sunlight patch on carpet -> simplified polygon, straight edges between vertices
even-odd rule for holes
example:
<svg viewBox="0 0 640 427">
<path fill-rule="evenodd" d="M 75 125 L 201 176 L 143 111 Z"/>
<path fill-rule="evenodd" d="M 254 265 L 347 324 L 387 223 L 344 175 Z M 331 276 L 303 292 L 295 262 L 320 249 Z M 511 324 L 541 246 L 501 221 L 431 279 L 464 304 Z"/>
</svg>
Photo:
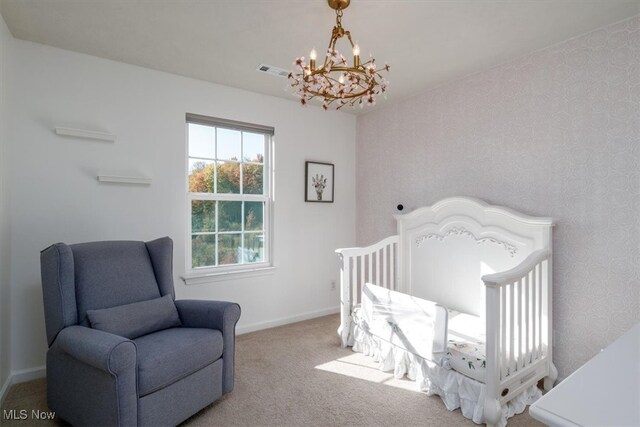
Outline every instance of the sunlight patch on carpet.
<svg viewBox="0 0 640 427">
<path fill-rule="evenodd" d="M 390 386 L 410 391 L 421 393 L 417 387 L 416 383 L 406 378 L 400 379 L 395 379 L 392 372 L 384 372 L 378 369 L 378 363 L 371 358 L 359 353 L 354 354 L 344 357 L 317 366 L 314 368 L 324 371 Z"/>
</svg>

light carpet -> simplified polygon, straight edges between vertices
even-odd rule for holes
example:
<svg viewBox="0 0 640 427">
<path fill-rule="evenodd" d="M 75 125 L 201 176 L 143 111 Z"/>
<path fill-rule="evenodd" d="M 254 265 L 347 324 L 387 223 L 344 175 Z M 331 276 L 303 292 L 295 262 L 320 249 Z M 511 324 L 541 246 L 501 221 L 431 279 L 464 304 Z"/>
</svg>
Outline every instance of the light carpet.
<svg viewBox="0 0 640 427">
<path fill-rule="evenodd" d="M 415 390 L 415 383 L 406 379 L 396 380 L 391 373 L 382 373 L 371 359 L 340 347 L 337 329 L 340 317 L 333 315 L 284 326 L 237 336 L 236 379 L 234 391 L 190 418 L 182 425 L 192 426 L 475 426 L 473 422 L 463 417 L 459 410 L 449 412 L 438 396 L 429 397 Z M 12 388 L 4 402 L 0 424 L 10 426 L 31 426 L 64 425 L 61 420 L 7 420 L 3 415 L 7 409 L 46 410 L 46 381 L 42 379 L 16 385 Z M 525 412 L 509 420 L 508 426 L 543 426 Z"/>
</svg>

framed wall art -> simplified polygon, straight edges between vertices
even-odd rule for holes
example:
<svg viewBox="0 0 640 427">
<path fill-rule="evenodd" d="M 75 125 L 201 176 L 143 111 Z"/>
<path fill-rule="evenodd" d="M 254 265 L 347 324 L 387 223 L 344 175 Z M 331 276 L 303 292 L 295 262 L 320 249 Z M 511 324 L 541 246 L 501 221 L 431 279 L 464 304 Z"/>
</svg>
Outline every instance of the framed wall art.
<svg viewBox="0 0 640 427">
<path fill-rule="evenodd" d="M 307 161 L 305 165 L 305 202 L 317 202 L 332 203 L 334 200 L 334 165 L 330 163 Z"/>
</svg>

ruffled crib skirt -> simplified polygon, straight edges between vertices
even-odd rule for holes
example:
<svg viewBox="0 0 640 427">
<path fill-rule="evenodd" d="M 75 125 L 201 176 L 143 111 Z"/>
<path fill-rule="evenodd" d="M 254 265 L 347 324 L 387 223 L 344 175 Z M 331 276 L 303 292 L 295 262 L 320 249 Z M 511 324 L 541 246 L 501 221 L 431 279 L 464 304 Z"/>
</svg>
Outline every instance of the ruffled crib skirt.
<svg viewBox="0 0 640 427">
<path fill-rule="evenodd" d="M 405 376 L 416 382 L 418 389 L 430 396 L 437 395 L 441 397 L 447 409 L 451 411 L 460 408 L 463 416 L 478 424 L 484 423 L 484 401 L 486 389 L 485 384 L 470 378 L 446 367 L 446 360 L 443 366 L 415 355 L 395 346 L 372 335 L 353 321 L 352 323 L 349 343 L 352 347 L 354 352 L 362 353 L 371 357 L 380 364 L 380 370 L 388 372 L 393 370 L 395 378 L 401 378 Z M 523 412 L 527 406 L 533 403 L 542 396 L 542 392 L 534 385 L 525 390 L 502 407 L 502 416 L 498 425 L 502 427 L 506 426 L 508 418 Z"/>
</svg>

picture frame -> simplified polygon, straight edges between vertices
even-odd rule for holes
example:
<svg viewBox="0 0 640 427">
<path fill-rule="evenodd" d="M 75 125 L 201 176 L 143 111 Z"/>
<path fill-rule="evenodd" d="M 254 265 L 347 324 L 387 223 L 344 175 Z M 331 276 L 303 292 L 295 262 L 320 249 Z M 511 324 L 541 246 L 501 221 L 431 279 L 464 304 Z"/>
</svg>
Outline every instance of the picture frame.
<svg viewBox="0 0 640 427">
<path fill-rule="evenodd" d="M 310 161 L 306 161 L 305 166 L 305 202 L 334 203 L 334 164 L 321 162 Z"/>
</svg>

